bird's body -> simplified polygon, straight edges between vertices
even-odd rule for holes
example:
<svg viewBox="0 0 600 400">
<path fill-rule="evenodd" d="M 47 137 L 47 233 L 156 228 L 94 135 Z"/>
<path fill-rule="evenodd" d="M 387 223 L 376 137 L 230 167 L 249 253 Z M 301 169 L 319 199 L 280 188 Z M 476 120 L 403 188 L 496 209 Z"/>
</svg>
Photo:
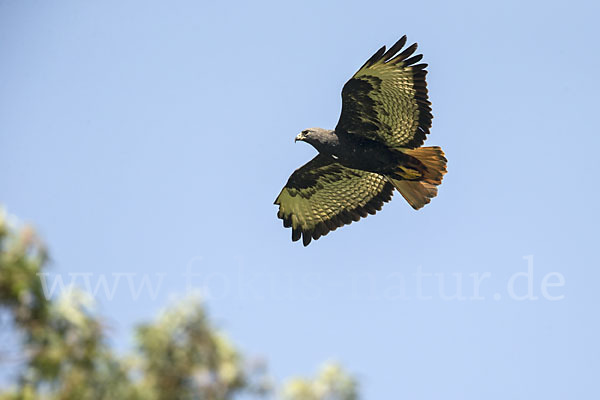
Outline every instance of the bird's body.
<svg viewBox="0 0 600 400">
<path fill-rule="evenodd" d="M 437 194 L 437 188 L 446 172 L 446 159 L 440 147 L 421 147 L 430 128 L 432 116 L 425 82 L 426 64 L 414 64 L 422 59 L 421 55 L 410 57 L 416 49 L 416 43 L 399 53 L 407 40 L 404 36 L 386 52 L 384 47 L 374 54 L 346 84 L 342 92 L 342 113 L 335 130 L 313 128 L 302 131 L 295 139 L 310 144 L 320 152 L 314 159 L 294 172 L 275 202 L 279 207 L 278 215 L 283 221 L 285 227 L 292 227 L 292 240 L 302 239 L 305 246 L 338 227 L 374 213 L 391 199 L 394 189 L 398 190 L 414 209 L 420 209 Z"/>
<path fill-rule="evenodd" d="M 384 173 L 393 171 L 403 157 L 403 153 L 389 149 L 388 147 L 376 141 L 370 139 L 343 133 L 338 133 L 334 130 L 327 130 L 319 128 L 312 128 L 305 131 L 305 136 L 298 140 L 306 141 L 318 150 L 321 155 L 330 156 L 339 163 L 347 167 L 380 173 Z"/>
</svg>

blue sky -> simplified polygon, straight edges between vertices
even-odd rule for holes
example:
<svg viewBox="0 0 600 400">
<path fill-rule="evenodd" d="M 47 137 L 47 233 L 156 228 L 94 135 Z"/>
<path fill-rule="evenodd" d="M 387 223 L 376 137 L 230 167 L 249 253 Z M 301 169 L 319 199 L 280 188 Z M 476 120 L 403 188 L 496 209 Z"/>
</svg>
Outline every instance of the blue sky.
<svg viewBox="0 0 600 400">
<path fill-rule="evenodd" d="M 120 279 L 112 298 L 98 291 L 99 311 L 108 318 L 112 343 L 122 350 L 130 346 L 130 329 L 191 289 L 203 291 L 213 320 L 248 354 L 264 356 L 276 378 L 312 373 L 323 360 L 337 359 L 360 378 L 365 398 L 450 399 L 595 398 L 600 392 L 596 383 L 600 357 L 597 290 L 600 279 L 598 252 L 598 133 L 599 7 L 595 2 L 305 2 L 301 4 L 209 2 L 80 2 L 0 1 L 0 199 L 11 213 L 35 225 L 52 250 L 52 276 Z M 315 155 L 312 146 L 292 141 L 300 130 L 315 126 L 334 128 L 339 115 L 341 86 L 382 44 L 391 45 L 404 34 L 418 43 L 429 71 L 428 80 L 434 119 L 427 145 L 442 145 L 449 159 L 447 176 L 433 202 L 417 213 L 398 195 L 378 214 L 339 230 L 303 249 L 281 225 L 272 202 L 292 171 Z M 155 298 L 143 286 L 136 301 L 127 282 L 137 287 L 145 276 L 158 288 Z M 461 282 L 461 299 L 446 298 L 458 290 Z M 478 295 L 473 291 L 476 278 L 481 280 Z"/>
</svg>

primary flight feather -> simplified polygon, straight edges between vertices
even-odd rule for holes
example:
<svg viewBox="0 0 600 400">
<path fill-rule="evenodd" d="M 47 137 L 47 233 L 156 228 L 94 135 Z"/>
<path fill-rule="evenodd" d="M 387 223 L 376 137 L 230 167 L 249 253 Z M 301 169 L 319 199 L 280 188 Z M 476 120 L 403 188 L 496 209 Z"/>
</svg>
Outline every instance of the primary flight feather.
<svg viewBox="0 0 600 400">
<path fill-rule="evenodd" d="M 402 50 L 407 41 L 405 35 L 388 50 L 384 46 L 365 63 L 343 87 L 341 115 L 335 130 L 313 128 L 302 131 L 295 139 L 310 144 L 318 150 L 318 155 L 293 173 L 275 201 L 279 207 L 278 216 L 286 227 L 292 227 L 292 241 L 302 239 L 304 246 L 339 227 L 375 213 L 392 197 L 395 188 L 414 209 L 420 209 L 437 195 L 437 188 L 446 172 L 446 159 L 440 147 L 422 147 L 431 126 L 432 114 L 425 81 L 427 64 L 418 64 L 423 55 L 413 55 L 417 48 L 416 43 Z"/>
</svg>

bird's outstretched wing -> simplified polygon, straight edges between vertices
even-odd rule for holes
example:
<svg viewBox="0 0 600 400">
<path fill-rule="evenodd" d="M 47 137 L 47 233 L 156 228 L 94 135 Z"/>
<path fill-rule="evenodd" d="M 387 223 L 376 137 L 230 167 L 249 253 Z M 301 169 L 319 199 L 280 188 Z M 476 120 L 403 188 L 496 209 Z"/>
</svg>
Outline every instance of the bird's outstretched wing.
<svg viewBox="0 0 600 400">
<path fill-rule="evenodd" d="M 380 210 L 384 203 L 391 199 L 394 188 L 382 175 L 370 172 L 345 167 L 328 156 L 318 155 L 293 173 L 277 198 L 274 203 L 279 206 L 278 217 L 282 219 L 284 227 L 292 227 L 292 240 L 297 241 L 302 237 L 304 246 L 333 230 Z"/>
<path fill-rule="evenodd" d="M 401 51 L 406 42 L 406 36 L 404 36 L 387 51 L 385 46 L 373 55 L 354 75 L 345 85 L 342 91 L 342 110 L 336 131 L 362 136 L 381 142 L 391 147 L 402 147 L 415 148 L 423 144 L 431 126 L 432 115 L 426 85 L 427 64 L 416 64 L 422 59 L 422 55 L 412 56 L 417 48 L 416 43 Z"/>
</svg>

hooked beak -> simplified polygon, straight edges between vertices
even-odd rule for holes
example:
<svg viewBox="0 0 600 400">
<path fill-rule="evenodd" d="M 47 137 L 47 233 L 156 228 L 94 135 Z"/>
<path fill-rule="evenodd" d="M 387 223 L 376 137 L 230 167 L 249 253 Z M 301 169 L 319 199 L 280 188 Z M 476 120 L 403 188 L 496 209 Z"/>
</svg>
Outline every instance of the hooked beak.
<svg viewBox="0 0 600 400">
<path fill-rule="evenodd" d="M 303 141 L 305 137 L 305 134 L 303 133 L 299 133 L 301 134 L 298 134 L 295 138 L 294 142 L 301 141 Z"/>
</svg>

